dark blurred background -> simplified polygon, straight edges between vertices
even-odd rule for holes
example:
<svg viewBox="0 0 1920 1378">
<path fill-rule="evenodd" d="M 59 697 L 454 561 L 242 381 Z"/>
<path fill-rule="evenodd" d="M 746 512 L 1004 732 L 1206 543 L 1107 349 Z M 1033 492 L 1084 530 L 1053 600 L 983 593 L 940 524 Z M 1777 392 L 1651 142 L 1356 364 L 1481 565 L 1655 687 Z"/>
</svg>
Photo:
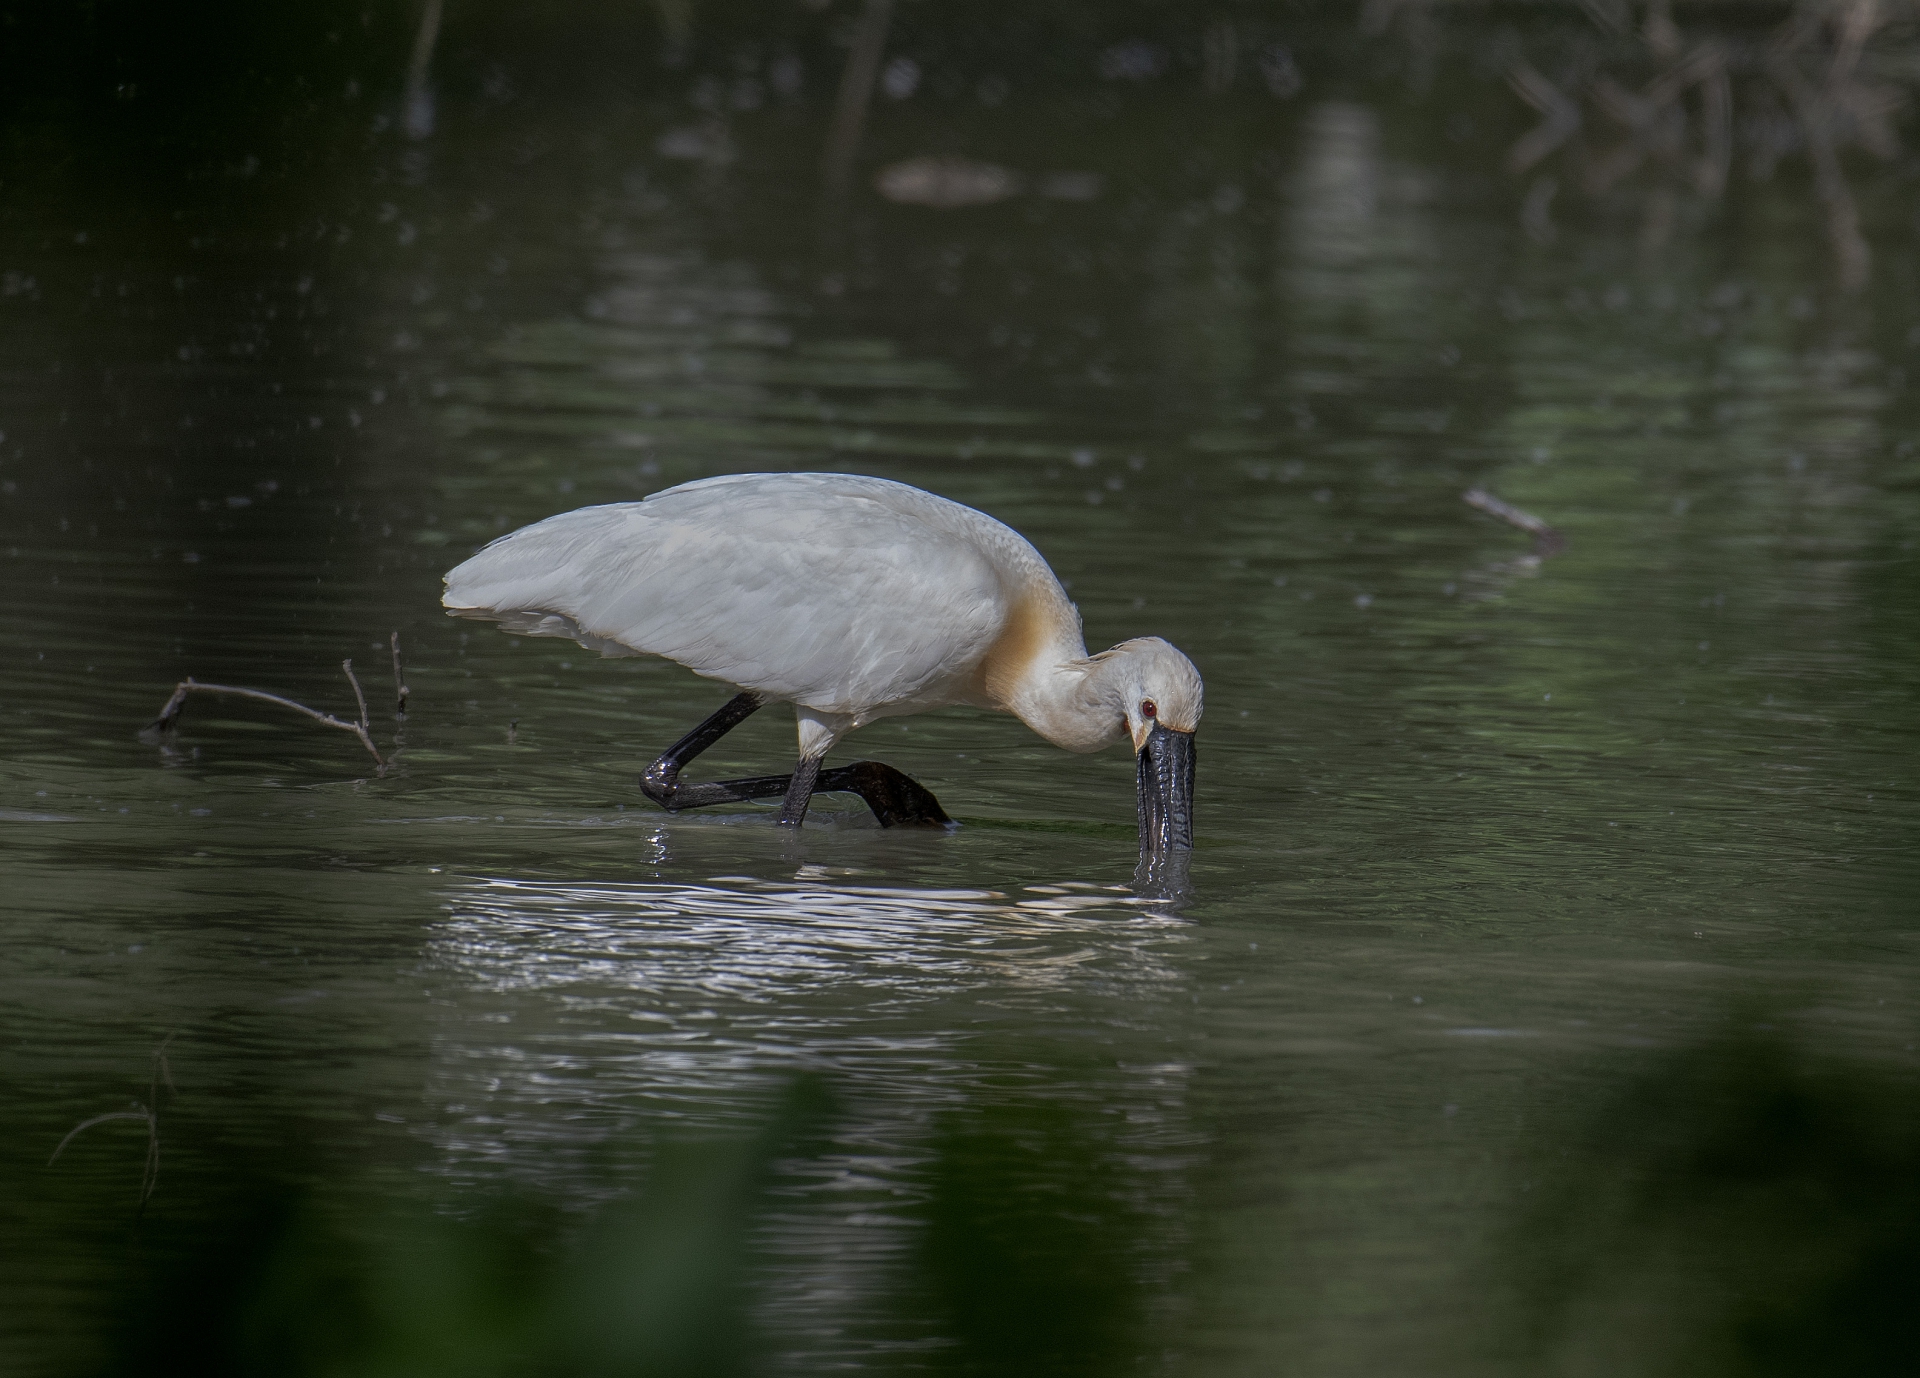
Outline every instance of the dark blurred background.
<svg viewBox="0 0 1920 1378">
<path fill-rule="evenodd" d="M 1850 1374 L 1895 1371 L 1915 1349 L 1920 1131 L 1911 1028 L 1915 560 L 1919 9 L 1905 0 L 1229 3 L 844 0 L 0 4 L 0 498 L 11 829 L 108 820 L 22 849 L 4 1079 L 22 1131 L 4 1163 L 16 1243 L 3 1284 L 19 1372 L 724 1374 L 860 1366 L 966 1373 L 1379 1372 Z M 858 1059 L 774 1059 L 725 1114 L 553 1112 L 554 1139 L 513 1140 L 444 1062 L 482 1056 L 416 1011 L 544 969 L 546 933 L 489 987 L 461 906 L 418 877 L 424 846 L 380 811 L 468 827 L 530 810 L 615 809 L 631 760 L 500 762 L 501 744 L 660 738 L 693 711 L 692 691 L 658 673 L 618 699 L 573 688 L 573 648 L 472 650 L 433 614 L 439 573 L 473 545 L 554 510 L 753 466 L 860 468 L 942 488 L 1031 530 L 1072 581 L 1093 633 L 1200 636 L 1219 734 L 1211 909 L 1189 936 L 1209 968 L 1061 936 L 1123 966 L 1095 1007 L 1036 1016 L 991 982 L 896 1043 L 981 1023 L 999 1040 L 964 1095 L 862 1083 Z M 128 743 L 180 675 L 267 684 L 338 706 L 340 654 L 379 666 L 390 627 L 419 658 L 411 772 L 362 793 L 328 743 L 224 718 L 163 771 Z M 766 1321 L 772 1240 L 811 1182 L 883 1195 L 902 1238 L 855 1339 L 804 1324 L 831 1286 Z M 1003 865 L 1089 873 L 1125 824 L 1008 747 L 992 774 L 939 735 L 911 740 L 985 823 L 1023 770 L 1058 853 Z M 1442 1002 L 1435 933 L 1460 942 L 1448 1057 L 1347 1019 L 1349 979 Z M 629 855 L 470 830 L 446 853 L 477 873 L 627 872 Z M 149 907 L 210 938 L 196 961 L 138 980 L 63 965 L 88 942 L 117 960 Z M 1506 529 L 1467 525 L 1458 491 L 1489 480 L 1573 533 L 1557 584 Z M 1301 961 L 1215 1024 L 1198 1011 L 1263 941 Z M 372 1130 L 374 1089 L 445 1102 L 446 1131 Z M 777 860 L 682 842 L 702 882 Z M 893 1095 L 914 1116 L 910 1154 L 862 1119 Z M 184 858 L 235 864 L 234 890 L 170 879 Z M 1723 785 L 1758 759 L 1816 784 Z M 1266 749 L 1234 723 L 1269 709 L 1292 736 Z M 254 813 L 280 779 L 343 786 Z M 126 1117 L 88 1129 L 46 1167 L 64 1129 L 127 1102 Z M 182 807 L 246 820 L 206 843 Z M 1559 697 L 1576 727 L 1518 718 Z"/>
</svg>

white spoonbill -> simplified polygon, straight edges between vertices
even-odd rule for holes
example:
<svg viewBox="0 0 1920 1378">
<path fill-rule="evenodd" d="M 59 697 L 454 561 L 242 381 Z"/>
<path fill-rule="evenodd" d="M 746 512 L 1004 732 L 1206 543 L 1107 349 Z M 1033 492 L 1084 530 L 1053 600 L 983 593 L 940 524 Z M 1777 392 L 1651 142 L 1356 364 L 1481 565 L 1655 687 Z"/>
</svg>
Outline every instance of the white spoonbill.
<svg viewBox="0 0 1920 1378">
<path fill-rule="evenodd" d="M 1162 638 L 1139 638 L 1089 656 L 1077 610 L 1038 551 L 1013 529 L 974 509 L 900 483 L 864 476 L 797 473 L 729 475 L 688 483 L 637 501 L 584 508 L 554 516 L 496 540 L 446 575 L 443 603 L 453 614 L 493 620 L 519 634 L 567 637 L 607 655 L 657 654 L 742 691 L 652 763 L 640 781 L 644 793 L 670 811 L 783 795 L 780 824 L 798 826 L 816 790 L 854 792 L 867 802 L 882 825 L 951 822 L 931 793 L 894 768 L 870 761 L 822 772 L 822 758 L 844 734 L 877 719 L 955 705 L 1010 712 L 1057 746 L 1088 753 L 1129 737 L 1138 758 L 1138 807 L 1143 855 L 1190 850 L 1195 731 L 1202 712 L 1202 681 L 1189 659 Z M 791 701 L 798 717 L 799 761 L 792 774 L 691 785 L 678 778 L 689 762 L 763 704 Z"/>
</svg>

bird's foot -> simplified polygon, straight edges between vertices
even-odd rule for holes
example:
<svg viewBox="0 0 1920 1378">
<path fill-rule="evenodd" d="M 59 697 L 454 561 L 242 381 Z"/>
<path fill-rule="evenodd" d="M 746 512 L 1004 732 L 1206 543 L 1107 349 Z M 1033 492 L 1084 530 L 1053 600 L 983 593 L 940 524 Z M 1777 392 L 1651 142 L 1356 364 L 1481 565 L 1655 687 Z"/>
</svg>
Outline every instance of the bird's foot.
<svg viewBox="0 0 1920 1378">
<path fill-rule="evenodd" d="M 803 821 L 812 795 L 821 792 L 855 793 L 867 804 L 882 827 L 911 826 L 949 826 L 952 822 L 932 793 L 897 769 L 879 762 L 863 761 L 830 770 L 820 770 L 817 762 L 804 763 L 794 774 L 685 784 L 657 765 L 640 777 L 641 792 L 669 812 L 782 797 L 779 825 L 797 827 Z"/>
<path fill-rule="evenodd" d="M 909 826 L 949 826 L 952 821 L 929 790 L 891 766 L 875 761 L 861 761 L 846 766 L 822 772 L 815 786 L 816 791 L 852 792 L 865 801 L 882 827 Z"/>
<path fill-rule="evenodd" d="M 741 803 L 785 795 L 792 777 L 785 775 L 689 784 L 661 780 L 650 771 L 641 777 L 640 788 L 645 795 L 670 813 L 676 813 L 687 809 L 734 803 Z"/>
</svg>

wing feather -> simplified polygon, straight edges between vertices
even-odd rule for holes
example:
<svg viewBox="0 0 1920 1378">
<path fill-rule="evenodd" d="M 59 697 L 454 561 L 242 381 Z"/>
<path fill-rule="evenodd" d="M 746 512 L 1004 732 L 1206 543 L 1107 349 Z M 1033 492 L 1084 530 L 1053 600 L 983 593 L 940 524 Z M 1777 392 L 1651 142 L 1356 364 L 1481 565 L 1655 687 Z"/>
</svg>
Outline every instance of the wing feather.
<svg viewBox="0 0 1920 1378">
<path fill-rule="evenodd" d="M 638 502 L 584 508 L 550 518 L 499 539 L 448 574 L 443 603 L 458 614 L 491 618 L 527 634 L 568 636 L 604 652 L 661 654 L 700 674 L 823 711 L 864 715 L 879 706 L 915 697 L 977 665 L 1005 621 L 1009 594 L 992 555 L 1006 537 L 1031 551 L 1017 534 L 975 511 L 897 483 L 835 475 L 737 475 L 680 486 Z"/>
</svg>

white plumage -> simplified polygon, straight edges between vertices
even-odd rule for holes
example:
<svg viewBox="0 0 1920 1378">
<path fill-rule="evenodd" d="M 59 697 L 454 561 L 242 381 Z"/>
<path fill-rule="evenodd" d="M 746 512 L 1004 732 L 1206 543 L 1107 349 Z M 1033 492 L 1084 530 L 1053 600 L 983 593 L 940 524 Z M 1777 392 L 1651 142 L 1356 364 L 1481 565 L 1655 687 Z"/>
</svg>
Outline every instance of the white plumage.
<svg viewBox="0 0 1920 1378">
<path fill-rule="evenodd" d="M 769 700 L 796 704 L 802 758 L 817 760 L 847 731 L 880 717 L 963 704 L 1011 712 L 1061 747 L 1087 752 L 1131 735 L 1141 749 L 1154 724 L 1190 735 L 1203 708 L 1200 678 L 1183 654 L 1154 637 L 1088 656 L 1077 611 L 1039 552 L 1017 532 L 981 512 L 897 482 L 834 474 L 741 474 L 693 482 L 632 502 L 585 508 L 552 517 L 497 540 L 448 574 L 443 603 L 454 614 L 491 619 L 524 634 L 568 637 L 610 655 L 656 654 Z"/>
<path fill-rule="evenodd" d="M 612 654 L 657 653 L 706 676 L 825 712 L 852 715 L 942 687 L 983 655 L 1025 582 L 1043 582 L 1064 605 L 1065 596 L 1032 547 L 1010 529 L 979 513 L 897 483 L 851 475 L 730 475 L 689 483 L 640 501 L 580 509 L 547 519 L 497 541 L 448 575 L 444 602 L 451 609 L 497 616 L 519 631 L 581 638 Z"/>
</svg>

